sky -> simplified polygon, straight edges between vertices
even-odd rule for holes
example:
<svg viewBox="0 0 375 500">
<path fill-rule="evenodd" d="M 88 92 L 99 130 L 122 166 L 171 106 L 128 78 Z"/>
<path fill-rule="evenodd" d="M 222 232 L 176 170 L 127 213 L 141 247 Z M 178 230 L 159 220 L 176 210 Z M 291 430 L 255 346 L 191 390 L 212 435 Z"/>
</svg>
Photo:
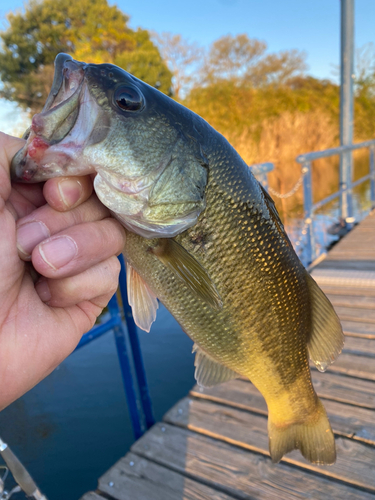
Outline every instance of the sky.
<svg viewBox="0 0 375 500">
<path fill-rule="evenodd" d="M 271 52 L 294 48 L 305 51 L 307 55 L 308 73 L 319 78 L 327 78 L 338 81 L 338 73 L 340 50 L 340 0 L 134 0 L 130 1 L 120 0 L 114 2 L 109 0 L 110 5 L 115 3 L 130 17 L 129 26 L 134 29 L 140 27 L 160 33 L 165 32 L 178 33 L 190 41 L 206 46 L 221 36 L 231 34 L 247 33 L 249 37 L 266 41 Z M 358 48 L 370 42 L 375 43 L 375 0 L 355 0 L 355 46 Z M 21 121 L 21 113 L 12 105 L 0 99 L 0 129 L 9 133 Z M 5 15 L 9 10 L 9 0 L 0 0 L 0 26 L 6 27 Z M 12 10 L 21 9 L 24 2 L 20 0 L 12 0 Z"/>
</svg>

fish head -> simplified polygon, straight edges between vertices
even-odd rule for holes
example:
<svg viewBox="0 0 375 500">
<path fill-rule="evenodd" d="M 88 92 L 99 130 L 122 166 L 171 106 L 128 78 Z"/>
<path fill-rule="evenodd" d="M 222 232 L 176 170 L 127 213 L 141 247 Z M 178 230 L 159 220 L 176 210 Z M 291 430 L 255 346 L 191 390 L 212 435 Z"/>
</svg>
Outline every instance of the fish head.
<svg viewBox="0 0 375 500">
<path fill-rule="evenodd" d="M 205 206 L 205 191 L 208 175 L 208 162 L 196 123 L 199 117 L 157 90 L 118 67 L 111 64 L 88 64 L 74 60 L 68 54 L 59 54 L 55 61 L 55 72 L 53 84 L 43 110 L 32 118 L 31 126 L 25 134 L 26 144 L 12 159 L 11 172 L 13 181 L 30 182 L 41 182 L 53 177 L 95 174 L 94 188 L 99 198 L 127 228 L 147 238 L 162 237 L 172 237 L 194 224 Z"/>
</svg>

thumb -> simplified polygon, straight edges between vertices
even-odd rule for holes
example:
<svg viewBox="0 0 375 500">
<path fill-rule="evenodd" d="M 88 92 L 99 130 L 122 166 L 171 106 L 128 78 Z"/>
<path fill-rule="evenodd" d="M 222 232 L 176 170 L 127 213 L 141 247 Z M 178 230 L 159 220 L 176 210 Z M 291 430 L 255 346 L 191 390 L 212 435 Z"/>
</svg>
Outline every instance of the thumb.
<svg viewBox="0 0 375 500">
<path fill-rule="evenodd" d="M 14 155 L 17 151 L 23 147 L 26 140 L 15 137 L 9 135 L 2 132 L 0 132 L 0 158 L 2 162 L 4 161 L 8 166 L 9 171 L 9 166 L 12 159 Z M 4 165 L 1 166 L 5 167 Z"/>
<path fill-rule="evenodd" d="M 22 148 L 25 142 L 24 140 L 9 135 L 2 132 L 0 132 L 0 196 L 3 200 L 7 200 L 10 194 L 10 190 L 11 186 L 10 181 L 10 164 L 12 159 L 16 152 Z"/>
</svg>

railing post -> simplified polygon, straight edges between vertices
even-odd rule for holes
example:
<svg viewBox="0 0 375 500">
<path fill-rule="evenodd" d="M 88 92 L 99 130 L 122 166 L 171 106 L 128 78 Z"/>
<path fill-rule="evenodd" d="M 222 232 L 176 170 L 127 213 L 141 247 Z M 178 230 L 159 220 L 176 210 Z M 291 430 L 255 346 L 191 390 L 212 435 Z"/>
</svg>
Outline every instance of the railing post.
<svg viewBox="0 0 375 500">
<path fill-rule="evenodd" d="M 119 257 L 121 265 L 121 270 L 119 280 L 120 289 L 125 320 L 127 327 L 133 358 L 135 371 L 139 390 L 141 403 L 145 418 L 146 428 L 150 428 L 155 422 L 152 409 L 152 405 L 148 387 L 138 335 L 136 325 L 133 318 L 131 308 L 128 302 L 126 277 L 124 257 L 121 253 Z"/>
<path fill-rule="evenodd" d="M 141 437 L 143 433 L 141 415 L 138 406 L 136 392 L 134 387 L 129 355 L 126 343 L 126 333 L 121 319 L 121 315 L 116 296 L 115 294 L 108 304 L 108 308 L 112 317 L 118 317 L 119 321 L 113 328 L 114 332 L 117 350 L 120 366 L 123 382 L 127 399 L 128 407 L 134 433 L 135 439 Z"/>
<path fill-rule="evenodd" d="M 371 174 L 370 183 L 370 188 L 371 204 L 372 208 L 374 208 L 375 200 L 375 160 L 374 158 L 375 148 L 374 146 L 370 146 L 370 176 Z"/>
<path fill-rule="evenodd" d="M 341 60 L 340 77 L 341 81 L 340 90 L 340 144 L 343 146 L 351 145 L 353 138 L 353 94 L 354 62 L 354 0 L 341 0 Z M 340 159 L 340 187 L 342 191 L 340 198 L 340 211 L 342 219 L 346 220 L 353 218 L 352 195 L 352 150 L 341 152 Z M 350 219 L 346 222 L 353 222 Z"/>
<path fill-rule="evenodd" d="M 306 171 L 303 180 L 304 206 L 304 223 L 306 227 L 306 254 L 307 266 L 313 261 L 315 252 L 314 234 L 313 223 L 313 204 L 312 183 L 311 162 L 304 162 L 302 165 L 302 171 Z"/>
</svg>

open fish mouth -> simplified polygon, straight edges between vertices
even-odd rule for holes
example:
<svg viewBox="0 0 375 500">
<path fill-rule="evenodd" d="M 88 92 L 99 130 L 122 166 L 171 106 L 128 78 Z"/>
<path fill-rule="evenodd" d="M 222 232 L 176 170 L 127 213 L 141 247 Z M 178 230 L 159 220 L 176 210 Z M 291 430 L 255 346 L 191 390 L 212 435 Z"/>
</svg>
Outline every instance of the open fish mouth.
<svg viewBox="0 0 375 500">
<path fill-rule="evenodd" d="M 147 238 L 164 237 L 173 237 L 194 225 L 206 205 L 205 192 L 208 176 L 208 163 L 200 142 L 201 136 L 192 130 L 193 136 L 183 133 L 175 125 L 180 113 L 169 112 L 169 102 L 167 97 L 117 66 L 106 64 L 99 65 L 75 61 L 69 55 L 59 54 L 55 61 L 55 74 L 52 88 L 42 112 L 33 117 L 31 127 L 25 135 L 26 144 L 13 158 L 11 166 L 12 180 L 23 182 L 42 182 L 54 177 L 71 175 L 78 176 L 95 173 L 94 188 L 98 197 L 126 227 Z"/>
<path fill-rule="evenodd" d="M 33 116 L 31 126 L 23 136 L 27 141 L 25 145 L 15 156 L 12 161 L 11 170 L 12 179 L 20 181 L 37 182 L 51 177 L 52 169 L 55 175 L 64 175 L 64 167 L 74 161 L 82 149 L 82 145 L 73 140 L 73 135 L 82 137 L 82 132 L 86 136 L 90 134 L 95 120 L 87 120 L 88 116 L 96 108 L 90 95 L 85 78 L 85 72 L 86 64 L 74 60 L 68 54 L 58 54 L 55 63 L 55 74 L 52 87 L 42 112 Z M 73 130 L 79 123 L 80 130 L 73 134 Z M 78 119 L 83 113 L 86 119 Z"/>
</svg>

